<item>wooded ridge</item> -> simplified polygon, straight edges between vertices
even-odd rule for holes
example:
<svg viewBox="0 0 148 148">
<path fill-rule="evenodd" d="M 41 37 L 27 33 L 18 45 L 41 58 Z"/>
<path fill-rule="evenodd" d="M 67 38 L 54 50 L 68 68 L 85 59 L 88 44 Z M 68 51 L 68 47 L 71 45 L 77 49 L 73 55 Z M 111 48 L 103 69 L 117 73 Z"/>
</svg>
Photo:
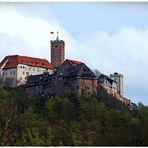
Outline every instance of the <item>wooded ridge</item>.
<svg viewBox="0 0 148 148">
<path fill-rule="evenodd" d="M 40 97 L 34 97 L 28 96 L 25 92 L 23 88 L 20 87 L 16 88 L 0 88 L 0 145 L 3 146 L 148 146 L 148 107 L 139 104 L 138 107 L 135 103 L 133 108 L 129 110 L 127 107 L 117 100 L 107 94 L 103 88 L 99 88 L 100 90 L 99 96 L 95 97 L 80 97 L 78 98 L 74 96 L 66 97 L 53 96 L 48 98 Z"/>
</svg>

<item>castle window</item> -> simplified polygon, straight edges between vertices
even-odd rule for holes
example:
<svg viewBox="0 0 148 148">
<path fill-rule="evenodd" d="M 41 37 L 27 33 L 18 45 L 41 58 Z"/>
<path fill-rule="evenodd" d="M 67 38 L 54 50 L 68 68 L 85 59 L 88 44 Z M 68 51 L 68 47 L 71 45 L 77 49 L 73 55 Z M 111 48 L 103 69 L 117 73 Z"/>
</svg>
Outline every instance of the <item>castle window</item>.
<svg viewBox="0 0 148 148">
<path fill-rule="evenodd" d="M 10 75 L 12 75 L 12 71 L 10 71 Z"/>
<path fill-rule="evenodd" d="M 13 75 L 15 75 L 15 71 L 13 71 Z"/>
<path fill-rule="evenodd" d="M 53 46 L 56 48 L 59 48 L 59 46 L 57 45 Z"/>
</svg>

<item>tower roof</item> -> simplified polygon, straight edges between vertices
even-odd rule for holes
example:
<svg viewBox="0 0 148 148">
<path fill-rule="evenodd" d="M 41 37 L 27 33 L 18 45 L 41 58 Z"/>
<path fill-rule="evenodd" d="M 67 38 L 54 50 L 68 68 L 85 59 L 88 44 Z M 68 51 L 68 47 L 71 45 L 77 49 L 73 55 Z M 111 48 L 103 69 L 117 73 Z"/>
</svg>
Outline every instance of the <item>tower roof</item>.
<svg viewBox="0 0 148 148">
<path fill-rule="evenodd" d="M 56 41 L 60 41 L 59 38 L 58 34 L 60 33 L 58 31 L 57 34 Z"/>
<path fill-rule="evenodd" d="M 110 77 L 123 77 L 123 74 L 120 74 L 116 72 L 113 73 L 115 74 L 110 74 Z"/>
<path fill-rule="evenodd" d="M 58 36 L 57 34 L 56 41 L 60 41 Z"/>
</svg>

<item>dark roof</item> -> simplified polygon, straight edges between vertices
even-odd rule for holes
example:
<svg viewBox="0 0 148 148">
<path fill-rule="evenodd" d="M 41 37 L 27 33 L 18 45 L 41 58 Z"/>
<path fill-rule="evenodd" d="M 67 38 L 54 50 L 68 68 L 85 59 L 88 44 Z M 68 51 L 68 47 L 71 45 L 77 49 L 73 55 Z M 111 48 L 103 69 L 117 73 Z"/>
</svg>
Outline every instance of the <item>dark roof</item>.
<svg viewBox="0 0 148 148">
<path fill-rule="evenodd" d="M 83 63 L 76 65 L 72 67 L 71 66 L 68 70 L 70 79 L 71 78 L 86 78 L 87 79 L 96 78 L 95 74 Z"/>
<path fill-rule="evenodd" d="M 116 81 L 112 79 L 108 76 L 103 74 L 102 74 L 97 78 L 100 79 L 105 78 L 107 80 L 112 84 L 114 81 L 116 84 Z"/>
<path fill-rule="evenodd" d="M 46 73 L 37 75 L 29 76 L 27 80 L 26 87 L 36 86 L 41 85 L 48 81 L 52 80 L 54 78 L 54 74 L 53 74 Z"/>
</svg>

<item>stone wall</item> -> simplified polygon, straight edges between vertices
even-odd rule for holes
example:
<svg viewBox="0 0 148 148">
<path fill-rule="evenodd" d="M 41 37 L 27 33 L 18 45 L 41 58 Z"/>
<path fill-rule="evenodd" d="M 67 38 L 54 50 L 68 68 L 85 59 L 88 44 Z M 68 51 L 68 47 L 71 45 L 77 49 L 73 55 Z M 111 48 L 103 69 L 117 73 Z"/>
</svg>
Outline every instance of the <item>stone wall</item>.
<svg viewBox="0 0 148 148">
<path fill-rule="evenodd" d="M 90 80 L 88 79 L 77 79 L 77 96 L 92 95 L 96 95 L 97 93 L 97 80 L 93 79 L 95 80 L 91 79 Z"/>
</svg>

